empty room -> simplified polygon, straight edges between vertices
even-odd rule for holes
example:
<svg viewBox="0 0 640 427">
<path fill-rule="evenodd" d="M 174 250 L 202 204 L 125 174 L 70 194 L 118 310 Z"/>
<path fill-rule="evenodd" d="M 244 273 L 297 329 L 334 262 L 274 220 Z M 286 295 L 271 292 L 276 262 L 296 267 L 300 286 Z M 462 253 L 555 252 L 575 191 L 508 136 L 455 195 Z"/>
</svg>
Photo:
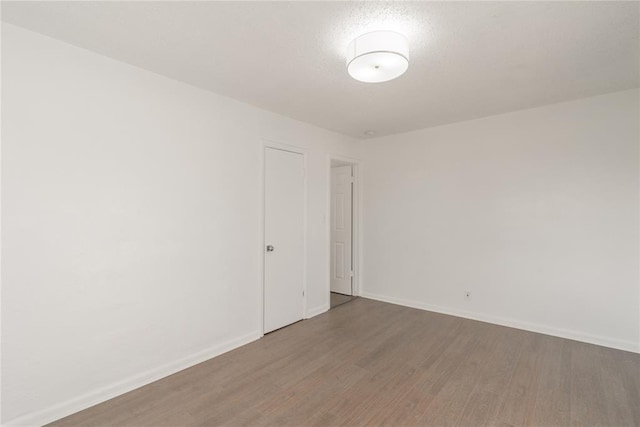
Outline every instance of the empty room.
<svg viewBox="0 0 640 427">
<path fill-rule="evenodd" d="M 6 426 L 613 426 L 640 426 L 640 1 L 375 2 L 291 1 L 1 1 L 1 425 Z"/>
</svg>

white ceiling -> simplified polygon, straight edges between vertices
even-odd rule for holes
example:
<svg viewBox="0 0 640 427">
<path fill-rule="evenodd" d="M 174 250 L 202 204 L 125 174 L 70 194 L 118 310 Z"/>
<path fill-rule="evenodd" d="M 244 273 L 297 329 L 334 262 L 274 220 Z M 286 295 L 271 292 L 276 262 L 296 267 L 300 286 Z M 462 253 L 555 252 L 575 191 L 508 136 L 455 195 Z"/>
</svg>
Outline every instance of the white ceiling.
<svg viewBox="0 0 640 427">
<path fill-rule="evenodd" d="M 360 139 L 368 129 L 380 136 L 475 118 L 639 86 L 639 2 L 199 2 L 47 2 L 2 2 L 2 20 L 241 101 Z M 344 55 L 347 44 L 358 35 L 378 28 L 404 32 L 411 44 L 409 71 L 395 81 L 370 85 L 353 80 L 346 73 Z"/>
</svg>

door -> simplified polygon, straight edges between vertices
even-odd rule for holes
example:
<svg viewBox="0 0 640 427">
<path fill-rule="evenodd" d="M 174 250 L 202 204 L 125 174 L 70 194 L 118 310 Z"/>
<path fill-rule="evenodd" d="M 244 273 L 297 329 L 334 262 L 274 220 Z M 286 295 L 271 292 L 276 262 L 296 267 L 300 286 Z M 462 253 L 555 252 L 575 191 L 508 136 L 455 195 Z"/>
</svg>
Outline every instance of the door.
<svg viewBox="0 0 640 427">
<path fill-rule="evenodd" d="M 264 332 L 266 333 L 301 320 L 303 316 L 304 264 L 304 158 L 302 154 L 265 147 L 265 216 L 264 305 Z"/>
<path fill-rule="evenodd" d="M 331 168 L 331 286 L 331 292 L 335 292 L 352 296 L 352 207 L 353 184 L 352 173 L 352 165 L 335 167 Z"/>
</svg>

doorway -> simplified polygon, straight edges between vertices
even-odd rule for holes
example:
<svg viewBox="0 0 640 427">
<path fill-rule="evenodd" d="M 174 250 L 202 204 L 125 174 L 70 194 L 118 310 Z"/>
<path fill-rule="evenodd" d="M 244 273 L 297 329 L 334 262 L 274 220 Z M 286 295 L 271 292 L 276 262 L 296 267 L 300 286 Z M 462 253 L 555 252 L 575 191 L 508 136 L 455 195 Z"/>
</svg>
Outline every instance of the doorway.
<svg viewBox="0 0 640 427">
<path fill-rule="evenodd" d="M 330 158 L 330 283 L 330 309 L 351 301 L 356 297 L 357 253 L 356 235 L 357 231 L 357 196 L 357 164 L 342 159 Z"/>
</svg>

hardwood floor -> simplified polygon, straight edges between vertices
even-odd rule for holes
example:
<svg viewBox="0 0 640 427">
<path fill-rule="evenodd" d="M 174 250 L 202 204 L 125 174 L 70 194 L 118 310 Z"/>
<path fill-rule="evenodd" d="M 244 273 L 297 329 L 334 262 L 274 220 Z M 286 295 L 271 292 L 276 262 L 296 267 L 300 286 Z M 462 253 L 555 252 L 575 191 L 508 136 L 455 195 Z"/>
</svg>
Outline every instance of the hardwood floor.
<svg viewBox="0 0 640 427">
<path fill-rule="evenodd" d="M 53 423 L 57 426 L 89 426 L 271 425 L 312 426 L 365 425 L 406 426 L 410 425 L 511 426 L 525 425 L 548 426 L 640 426 L 640 355 L 559 338 L 359 298 L 324 314 L 277 331 L 255 342 L 136 390 Z"/>
<path fill-rule="evenodd" d="M 356 298 L 355 296 L 346 295 L 333 292 L 331 292 L 330 295 L 330 307 L 333 308 L 351 301 L 352 300 Z"/>
</svg>

